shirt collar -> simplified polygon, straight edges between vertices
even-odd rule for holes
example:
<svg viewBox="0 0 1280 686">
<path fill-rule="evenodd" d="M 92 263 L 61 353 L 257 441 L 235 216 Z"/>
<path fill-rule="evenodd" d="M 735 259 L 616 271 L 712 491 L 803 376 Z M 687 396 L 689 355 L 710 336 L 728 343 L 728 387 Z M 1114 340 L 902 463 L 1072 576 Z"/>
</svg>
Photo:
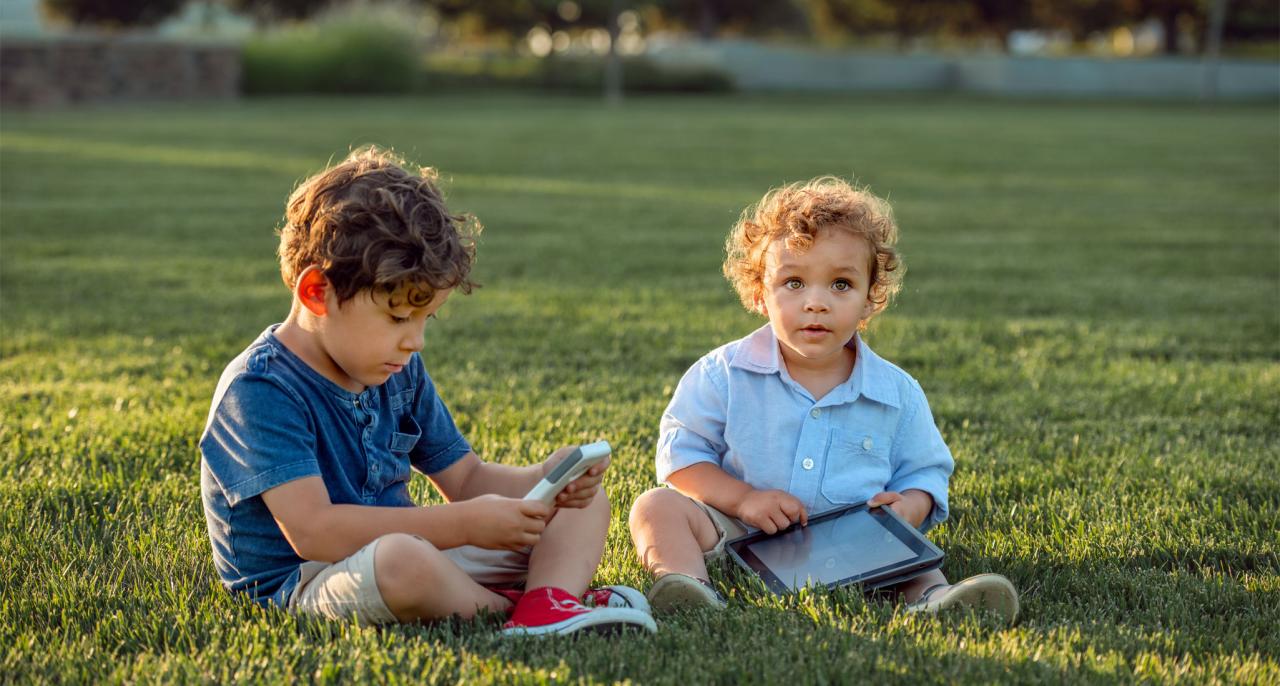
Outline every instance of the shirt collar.
<svg viewBox="0 0 1280 686">
<path fill-rule="evenodd" d="M 891 365 L 874 353 L 856 333 L 854 337 L 846 346 L 856 348 L 856 359 L 854 369 L 848 380 L 829 393 L 823 404 L 837 404 L 853 402 L 860 396 L 876 402 L 897 408 L 901 407 L 901 399 Z M 777 340 L 769 324 L 765 324 L 743 340 L 729 361 L 730 367 L 763 374 L 782 374 L 782 361 Z"/>
<path fill-rule="evenodd" d="M 276 335 L 277 329 L 282 325 L 278 323 L 268 327 L 262 336 L 273 349 L 298 373 L 305 376 L 341 400 L 352 402 L 359 400 L 372 402 L 375 395 L 374 387 L 368 387 L 359 394 L 351 392 L 322 374 L 307 363 L 293 351 L 286 346 Z"/>
</svg>

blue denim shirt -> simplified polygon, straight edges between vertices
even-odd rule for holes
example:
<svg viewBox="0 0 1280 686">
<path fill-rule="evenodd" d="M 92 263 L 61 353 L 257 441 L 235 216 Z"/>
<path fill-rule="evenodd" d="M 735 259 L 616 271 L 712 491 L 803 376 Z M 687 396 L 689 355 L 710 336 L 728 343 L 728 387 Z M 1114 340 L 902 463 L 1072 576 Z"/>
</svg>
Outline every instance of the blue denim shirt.
<svg viewBox="0 0 1280 686">
<path fill-rule="evenodd" d="M 899 368 L 879 357 L 857 336 L 847 344 L 857 352 L 851 377 L 818 400 L 789 376 L 772 329 L 767 324 L 750 335 L 711 351 L 691 367 L 681 380 L 661 420 L 656 463 L 658 480 L 665 483 L 673 472 L 701 462 L 713 463 L 757 490 L 782 489 L 800 500 L 811 515 L 844 504 L 864 501 L 884 490 L 920 489 L 932 495 L 935 506 L 920 528 L 926 529 L 945 520 L 948 514 L 948 483 L 955 463 L 937 428 L 920 384 Z"/>
<path fill-rule="evenodd" d="M 262 492 L 300 478 L 320 475 L 333 503 L 402 507 L 414 506 L 407 490 L 411 467 L 429 475 L 449 467 L 470 451 L 416 353 L 404 369 L 379 386 L 354 394 L 322 376 L 286 348 L 274 335 L 277 325 L 270 327 L 227 366 L 220 379 L 200 443 L 202 500 L 216 568 L 226 589 L 248 593 L 257 603 L 285 606 L 299 576 L 300 558 L 289 545 L 261 497 Z"/>
</svg>

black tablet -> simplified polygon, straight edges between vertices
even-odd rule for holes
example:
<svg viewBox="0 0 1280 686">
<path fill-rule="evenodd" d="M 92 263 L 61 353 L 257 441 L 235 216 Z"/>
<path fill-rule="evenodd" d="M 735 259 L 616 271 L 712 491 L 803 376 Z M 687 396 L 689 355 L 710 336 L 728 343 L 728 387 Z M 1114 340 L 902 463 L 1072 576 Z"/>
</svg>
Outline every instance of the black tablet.
<svg viewBox="0 0 1280 686">
<path fill-rule="evenodd" d="M 811 584 L 834 588 L 856 583 L 869 591 L 903 581 L 941 566 L 945 554 L 888 507 L 868 508 L 865 502 L 827 511 L 811 518 L 805 527 L 795 525 L 773 535 L 755 532 L 729 541 L 726 546 L 737 563 L 761 577 L 770 590 L 779 594 L 790 593 Z"/>
</svg>

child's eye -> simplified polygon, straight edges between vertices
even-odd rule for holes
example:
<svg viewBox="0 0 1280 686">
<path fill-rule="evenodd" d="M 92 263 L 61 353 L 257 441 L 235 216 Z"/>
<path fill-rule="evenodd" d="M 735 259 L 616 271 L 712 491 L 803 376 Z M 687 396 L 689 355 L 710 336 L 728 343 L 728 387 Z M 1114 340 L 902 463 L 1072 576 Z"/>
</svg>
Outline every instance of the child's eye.
<svg viewBox="0 0 1280 686">
<path fill-rule="evenodd" d="M 832 283 L 832 288 L 837 291 L 840 292 L 846 291 L 852 289 L 852 284 L 848 281 L 843 279 L 839 279 Z"/>
<path fill-rule="evenodd" d="M 803 283 L 801 280 L 794 278 L 789 278 L 784 283 L 784 287 L 790 290 L 796 290 L 803 287 Z"/>
<path fill-rule="evenodd" d="M 391 315 L 390 318 L 392 322 L 396 324 L 400 324 L 405 323 L 409 321 L 409 317 L 400 317 L 395 315 Z"/>
</svg>

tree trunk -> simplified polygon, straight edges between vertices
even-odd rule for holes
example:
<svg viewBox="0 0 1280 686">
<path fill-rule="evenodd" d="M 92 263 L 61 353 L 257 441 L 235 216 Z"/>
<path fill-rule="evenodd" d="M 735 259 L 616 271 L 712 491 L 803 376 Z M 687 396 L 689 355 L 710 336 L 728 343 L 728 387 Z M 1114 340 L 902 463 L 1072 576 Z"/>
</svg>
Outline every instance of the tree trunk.
<svg viewBox="0 0 1280 686">
<path fill-rule="evenodd" d="M 1203 74 L 1201 88 L 1201 97 L 1205 100 L 1215 100 L 1218 94 L 1217 73 L 1228 0 L 1212 0 L 1211 12 L 1207 33 L 1204 54 Z"/>
<path fill-rule="evenodd" d="M 699 4 L 699 34 L 702 40 L 709 41 L 715 38 L 718 29 L 716 16 L 710 0 L 702 0 Z"/>
<path fill-rule="evenodd" d="M 607 24 L 609 36 L 609 46 L 604 73 L 605 100 L 611 105 L 615 105 L 621 102 L 623 93 L 623 73 L 620 54 L 617 45 L 620 34 L 620 29 L 618 20 L 620 0 L 610 0 Z"/>
<path fill-rule="evenodd" d="M 1178 16 L 1177 12 L 1173 10 L 1167 10 L 1162 12 L 1159 18 L 1164 33 L 1163 42 L 1163 53 L 1166 55 L 1176 55 L 1180 53 L 1180 33 L 1177 20 Z"/>
</svg>

